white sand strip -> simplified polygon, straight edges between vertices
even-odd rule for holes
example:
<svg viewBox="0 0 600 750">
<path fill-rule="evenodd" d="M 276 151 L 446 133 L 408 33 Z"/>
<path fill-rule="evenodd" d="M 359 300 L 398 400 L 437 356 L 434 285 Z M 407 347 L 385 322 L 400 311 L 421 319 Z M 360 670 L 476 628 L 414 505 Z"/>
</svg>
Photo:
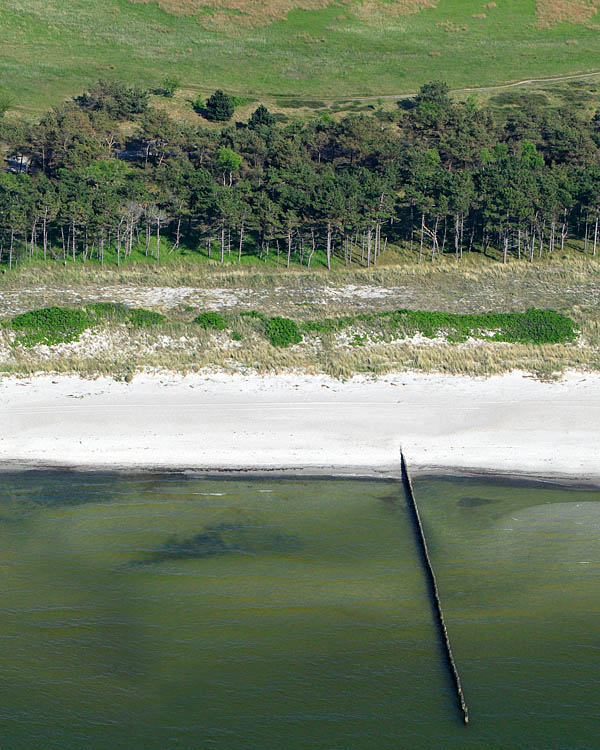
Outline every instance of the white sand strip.
<svg viewBox="0 0 600 750">
<path fill-rule="evenodd" d="M 309 473 L 351 471 L 365 474 L 398 472 L 399 445 L 403 445 L 412 469 L 483 470 L 551 477 L 561 475 L 583 480 L 600 479 L 600 375 L 571 373 L 558 383 L 543 383 L 517 373 L 486 379 L 436 375 L 400 374 L 371 381 L 362 377 L 343 383 L 324 377 L 288 376 L 192 375 L 137 376 L 130 385 L 105 378 L 93 381 L 63 376 L 0 380 L 0 466 L 49 465 L 120 468 L 303 470 Z"/>
</svg>

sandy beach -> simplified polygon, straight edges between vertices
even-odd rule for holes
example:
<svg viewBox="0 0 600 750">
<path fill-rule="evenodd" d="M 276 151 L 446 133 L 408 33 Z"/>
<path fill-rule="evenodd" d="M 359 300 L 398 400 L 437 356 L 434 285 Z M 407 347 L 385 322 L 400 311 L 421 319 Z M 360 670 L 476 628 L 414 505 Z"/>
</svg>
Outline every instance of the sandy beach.
<svg viewBox="0 0 600 750">
<path fill-rule="evenodd" d="M 401 445 L 414 471 L 488 471 L 544 477 L 568 477 L 581 481 L 599 480 L 600 375 L 569 373 L 560 382 L 545 383 L 518 373 L 486 379 L 406 373 L 373 380 L 358 377 L 344 383 L 323 376 L 289 375 L 247 376 L 219 374 L 182 376 L 170 375 L 138 375 L 130 384 L 106 378 L 92 380 L 63 376 L 2 379 L 0 383 L 0 464 L 4 469 L 19 466 L 59 466 L 83 468 L 296 471 L 308 473 L 385 475 L 398 473 Z"/>
</svg>

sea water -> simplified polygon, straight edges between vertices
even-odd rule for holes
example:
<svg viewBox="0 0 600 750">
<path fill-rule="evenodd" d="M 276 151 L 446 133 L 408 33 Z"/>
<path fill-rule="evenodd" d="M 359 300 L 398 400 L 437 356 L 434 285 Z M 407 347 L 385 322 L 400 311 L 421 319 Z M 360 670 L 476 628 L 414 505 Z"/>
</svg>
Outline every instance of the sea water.
<svg viewBox="0 0 600 750">
<path fill-rule="evenodd" d="M 471 748 L 592 750 L 598 746 L 600 703 L 600 491 L 478 479 L 423 478 L 414 482 L 455 656 L 472 720 L 468 728 L 462 725 L 438 641 L 420 559 L 401 484 L 387 481 L 271 479 L 259 480 L 147 475 L 47 472 L 0 473 L 0 556 L 2 595 L 0 603 L 0 745 L 11 750 L 125 748 L 132 750 L 215 748 L 226 750 Z"/>
</svg>

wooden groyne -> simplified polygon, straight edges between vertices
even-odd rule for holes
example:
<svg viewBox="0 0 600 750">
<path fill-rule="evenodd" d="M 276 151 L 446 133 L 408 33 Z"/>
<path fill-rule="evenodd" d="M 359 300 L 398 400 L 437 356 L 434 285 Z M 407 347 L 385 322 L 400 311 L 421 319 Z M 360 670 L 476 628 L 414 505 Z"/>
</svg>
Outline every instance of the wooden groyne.
<svg viewBox="0 0 600 750">
<path fill-rule="evenodd" d="M 419 545 L 428 582 L 431 599 L 437 623 L 441 643 L 445 658 L 455 690 L 459 709 L 462 714 L 464 723 L 468 725 L 469 719 L 468 708 L 464 696 L 459 673 L 453 656 L 449 637 L 445 622 L 443 611 L 433 567 L 429 555 L 425 536 L 405 457 L 401 449 L 401 467 L 402 479 L 406 492 L 409 507 L 415 528 L 417 539 Z"/>
</svg>

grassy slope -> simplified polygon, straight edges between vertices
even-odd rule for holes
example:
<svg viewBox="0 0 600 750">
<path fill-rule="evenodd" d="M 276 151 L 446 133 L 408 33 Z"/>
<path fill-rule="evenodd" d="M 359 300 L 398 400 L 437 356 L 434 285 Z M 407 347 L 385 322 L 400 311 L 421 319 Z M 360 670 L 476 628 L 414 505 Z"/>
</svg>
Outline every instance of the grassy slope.
<svg viewBox="0 0 600 750">
<path fill-rule="evenodd" d="M 179 75 L 190 94 L 221 86 L 231 92 L 260 96 L 287 95 L 326 97 L 398 94 L 413 91 L 426 80 L 438 77 L 446 79 L 452 87 L 491 85 L 517 79 L 586 72 L 597 68 L 598 31 L 583 25 L 562 24 L 549 29 L 536 29 L 536 0 L 503 0 L 482 19 L 472 17 L 483 10 L 484 0 L 440 0 L 438 7 L 408 16 L 359 18 L 350 7 L 335 5 L 319 11 L 293 11 L 287 19 L 259 29 L 230 28 L 225 32 L 208 31 L 200 17 L 180 17 L 167 14 L 153 4 L 134 4 L 127 0 L 65 0 L 50 4 L 45 0 L 4 0 L 0 5 L 0 86 L 12 92 L 20 110 L 34 114 L 79 91 L 98 77 L 114 77 L 153 86 L 169 73 Z"/>
</svg>

